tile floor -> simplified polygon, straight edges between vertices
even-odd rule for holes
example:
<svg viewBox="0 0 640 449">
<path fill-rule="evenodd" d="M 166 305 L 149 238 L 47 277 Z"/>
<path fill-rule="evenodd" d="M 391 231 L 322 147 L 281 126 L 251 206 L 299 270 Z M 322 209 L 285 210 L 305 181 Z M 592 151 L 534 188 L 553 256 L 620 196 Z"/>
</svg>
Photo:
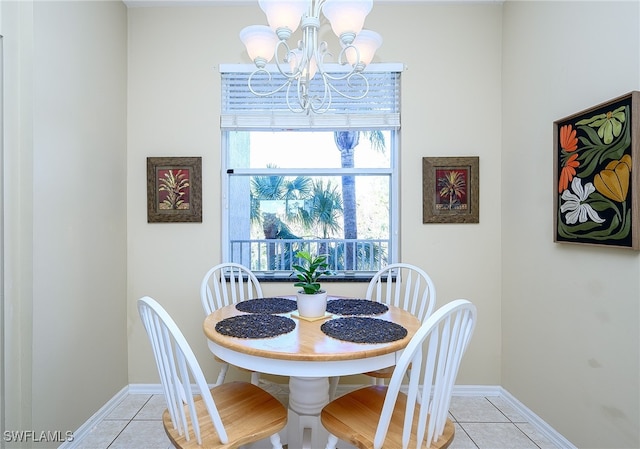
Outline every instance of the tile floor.
<svg viewBox="0 0 640 449">
<path fill-rule="evenodd" d="M 454 396 L 449 410 L 456 427 L 456 435 L 450 449 L 558 449 L 547 439 L 530 423 L 499 396 L 478 397 Z M 79 441 L 74 446 L 78 449 L 168 449 L 172 448 L 162 426 L 161 415 L 166 406 L 162 395 L 138 394 L 128 394 L 115 409 Z M 274 384 L 262 384 L 285 404 L 287 399 L 286 386 Z"/>
</svg>

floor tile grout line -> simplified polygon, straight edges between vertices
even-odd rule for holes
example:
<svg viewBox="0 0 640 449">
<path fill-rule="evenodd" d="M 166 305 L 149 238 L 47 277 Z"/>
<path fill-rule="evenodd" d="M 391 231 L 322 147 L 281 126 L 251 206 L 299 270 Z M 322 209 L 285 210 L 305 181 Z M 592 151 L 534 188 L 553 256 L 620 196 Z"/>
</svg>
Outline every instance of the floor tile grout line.
<svg viewBox="0 0 640 449">
<path fill-rule="evenodd" d="M 131 419 L 125 421 L 127 421 L 127 422 L 118 433 L 111 441 L 111 442 L 107 444 L 106 449 L 109 449 L 128 426 L 131 422 Z"/>
<path fill-rule="evenodd" d="M 524 434 L 526 438 L 528 438 L 536 447 L 540 449 L 541 448 L 539 444 L 526 432 L 522 429 L 515 423 L 514 424 L 518 430 Z"/>
<path fill-rule="evenodd" d="M 149 401 L 150 401 L 153 395 L 150 395 L 148 399 L 140 407 L 137 411 L 137 412 L 133 414 L 132 418 L 128 419 L 127 423 L 106 447 L 106 449 L 109 449 L 115 442 L 123 433 L 128 426 L 133 422 L 135 418 Z M 120 404 L 124 403 L 124 398 L 123 400 Z"/>
<path fill-rule="evenodd" d="M 459 423 L 459 425 L 462 430 L 467 436 L 477 449 L 480 449 L 480 447 L 475 441 L 472 436 L 468 433 L 463 424 L 483 424 L 481 425 L 490 424 L 504 424 L 511 425 L 523 434 L 530 442 L 534 444 L 536 448 L 541 449 L 541 448 L 528 434 L 518 427 L 515 423 L 511 422 L 465 422 L 463 423 Z"/>
<path fill-rule="evenodd" d="M 109 449 L 114 443 L 117 439 L 124 431 L 131 422 L 132 419 L 128 419 L 127 422 L 118 433 L 111 441 L 106 447 L 106 449 Z M 123 403 L 124 401 L 125 400 L 121 401 L 119 405 Z"/>
<path fill-rule="evenodd" d="M 514 424 L 530 424 L 530 422 L 525 420 L 519 420 L 515 421 L 506 414 L 499 405 L 495 404 L 491 399 L 491 397 L 485 397 L 491 405 L 492 405 L 506 418 L 511 422 Z M 520 415 L 519 412 L 518 415 Z"/>
<path fill-rule="evenodd" d="M 131 420 L 135 420 L 138 415 L 151 400 L 153 397 L 153 395 L 150 395 L 148 399 L 142 404 L 138 410 L 133 416 Z"/>
<path fill-rule="evenodd" d="M 507 419 L 510 423 L 515 424 L 508 415 L 504 412 L 495 404 L 487 397 L 485 395 L 484 399 L 490 404 L 501 414 Z"/>
<path fill-rule="evenodd" d="M 480 449 L 478 445 L 473 439 L 471 436 L 462 425 L 459 424 L 459 426 L 462 430 L 467 436 L 472 443 L 473 443 L 476 448 L 476 449 Z M 455 440 L 455 435 L 454 438 Z"/>
<path fill-rule="evenodd" d="M 517 423 L 509 421 L 454 421 L 460 424 L 512 424 L 516 426 L 518 425 L 516 424 L 530 424 L 525 422 L 519 423 Z"/>
</svg>

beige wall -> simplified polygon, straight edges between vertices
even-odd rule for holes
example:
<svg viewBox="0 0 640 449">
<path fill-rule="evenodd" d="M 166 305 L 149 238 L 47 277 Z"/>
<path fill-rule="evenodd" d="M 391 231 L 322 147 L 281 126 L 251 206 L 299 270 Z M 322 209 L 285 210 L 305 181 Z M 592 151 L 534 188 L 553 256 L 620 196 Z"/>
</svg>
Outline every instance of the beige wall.
<svg viewBox="0 0 640 449">
<path fill-rule="evenodd" d="M 32 19 L 33 12 L 30 3 L 2 3 L 2 13 L 4 96 L 4 150 L 3 159 L 4 215 L 5 241 L 3 266 L 4 274 L 4 315 L 3 329 L 5 341 L 5 419 L 6 429 L 22 428 L 31 424 L 31 358 L 32 330 L 31 299 L 32 281 L 31 276 L 32 252 L 30 214 L 32 206 L 31 168 L 32 164 L 31 135 L 32 123 L 25 118 L 32 116 L 32 96 L 31 89 L 23 88 L 26 76 L 31 73 L 28 69 L 33 44 Z"/>
<path fill-rule="evenodd" d="M 502 215 L 503 256 L 502 283 L 502 385 L 580 448 L 640 448 L 639 426 L 640 258 L 636 251 L 553 243 L 552 212 L 553 208 L 552 123 L 573 113 L 640 88 L 640 2 L 507 2 L 504 7 L 503 72 Z"/>
<path fill-rule="evenodd" d="M 75 429 L 127 383 L 158 383 L 153 361 L 135 306 L 136 298 L 148 294 L 162 302 L 180 325 L 207 371 L 215 369 L 202 334 L 198 286 L 204 272 L 220 259 L 220 200 L 219 63 L 248 62 L 236 34 L 243 26 L 264 21 L 257 6 L 216 7 L 128 8 L 117 2 L 1 2 L 5 52 L 5 126 L 6 246 L 5 250 L 7 365 L 7 428 Z M 479 324 L 458 379 L 459 384 L 503 386 L 580 448 L 639 448 L 639 261 L 638 252 L 552 244 L 552 121 L 617 95 L 640 88 L 640 6 L 635 2 L 505 2 L 376 6 L 366 23 L 385 37 L 378 61 L 404 63 L 401 161 L 401 258 L 424 267 L 437 283 L 439 304 L 463 296 L 477 303 Z M 480 224 L 423 225 L 421 221 L 421 158 L 427 156 L 470 156 L 480 156 Z M 202 224 L 147 224 L 145 158 L 149 156 L 203 156 L 203 211 Z M 365 284 L 330 284 L 342 294 L 363 295 Z M 291 293 L 291 284 L 265 284 L 265 294 Z M 56 208 L 50 199 L 59 190 L 74 197 Z"/>
<path fill-rule="evenodd" d="M 401 153 L 401 260 L 423 266 L 432 276 L 438 288 L 439 305 L 461 296 L 473 300 L 480 309 L 481 321 L 459 378 L 461 384 L 500 384 L 500 204 L 496 196 L 500 186 L 500 68 L 501 6 L 493 4 L 473 7 L 443 6 L 376 6 L 367 20 L 367 26 L 380 32 L 386 39 L 378 55 L 381 61 L 406 63 L 407 69 L 402 76 L 403 123 Z M 220 262 L 220 222 L 221 200 L 219 108 L 220 76 L 217 69 L 218 64 L 248 62 L 237 33 L 245 25 L 265 22 L 257 6 L 241 7 L 129 8 L 129 137 L 128 141 L 129 361 L 130 383 L 158 382 L 152 356 L 135 308 L 135 299 L 149 294 L 165 305 L 181 327 L 208 371 L 214 369 L 201 328 L 203 314 L 199 299 L 199 282 L 210 266 Z M 422 225 L 421 163 L 424 156 L 463 156 L 480 155 L 481 199 L 481 224 Z M 146 220 L 145 187 L 145 161 L 148 156 L 203 156 L 203 224 L 148 224 Z M 329 289 L 339 294 L 364 295 L 366 284 L 331 284 Z M 265 284 L 265 294 L 286 294 L 295 292 L 292 283 Z M 415 39 L 420 28 L 423 37 Z"/>
<path fill-rule="evenodd" d="M 126 55 L 127 35 L 125 6 L 118 2 L 22 2 L 2 2 L 2 32 L 5 37 L 6 101 L 5 169 L 7 242 L 4 261 L 6 285 L 7 395 L 5 399 L 7 430 L 74 431 L 127 384 L 126 333 Z M 37 447 L 56 447 L 61 443 L 41 444 Z"/>
</svg>

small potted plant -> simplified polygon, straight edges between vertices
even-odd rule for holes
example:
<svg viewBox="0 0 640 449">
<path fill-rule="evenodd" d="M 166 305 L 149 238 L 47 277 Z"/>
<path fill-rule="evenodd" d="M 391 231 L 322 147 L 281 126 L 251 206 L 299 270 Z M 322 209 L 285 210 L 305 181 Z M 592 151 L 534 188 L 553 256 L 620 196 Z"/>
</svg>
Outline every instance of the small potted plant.
<svg viewBox="0 0 640 449">
<path fill-rule="evenodd" d="M 299 281 L 293 285 L 301 288 L 297 293 L 298 313 L 303 317 L 312 318 L 324 316 L 326 310 L 327 292 L 321 288 L 321 284 L 317 281 L 321 276 L 331 274 L 326 255 L 313 256 L 307 251 L 298 251 L 295 255 L 296 258 L 301 260 L 301 263 L 292 265 L 293 270 Z"/>
</svg>

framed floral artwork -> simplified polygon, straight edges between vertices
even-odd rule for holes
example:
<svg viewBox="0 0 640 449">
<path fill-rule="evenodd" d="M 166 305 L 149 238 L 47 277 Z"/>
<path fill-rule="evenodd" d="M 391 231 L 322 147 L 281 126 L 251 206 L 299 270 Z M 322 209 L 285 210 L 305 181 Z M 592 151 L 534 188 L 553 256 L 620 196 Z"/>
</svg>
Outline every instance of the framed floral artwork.
<svg viewBox="0 0 640 449">
<path fill-rule="evenodd" d="M 479 223 L 479 157 L 423 157 L 423 223 Z"/>
<path fill-rule="evenodd" d="M 640 250 L 639 220 L 640 204 L 638 195 L 640 163 L 639 145 L 640 119 L 640 92 L 635 91 L 554 122 L 553 130 L 554 146 L 554 242 L 587 244 Z"/>
<path fill-rule="evenodd" d="M 201 157 L 147 157 L 147 199 L 148 223 L 167 222 L 202 222 L 201 175 Z"/>
</svg>

